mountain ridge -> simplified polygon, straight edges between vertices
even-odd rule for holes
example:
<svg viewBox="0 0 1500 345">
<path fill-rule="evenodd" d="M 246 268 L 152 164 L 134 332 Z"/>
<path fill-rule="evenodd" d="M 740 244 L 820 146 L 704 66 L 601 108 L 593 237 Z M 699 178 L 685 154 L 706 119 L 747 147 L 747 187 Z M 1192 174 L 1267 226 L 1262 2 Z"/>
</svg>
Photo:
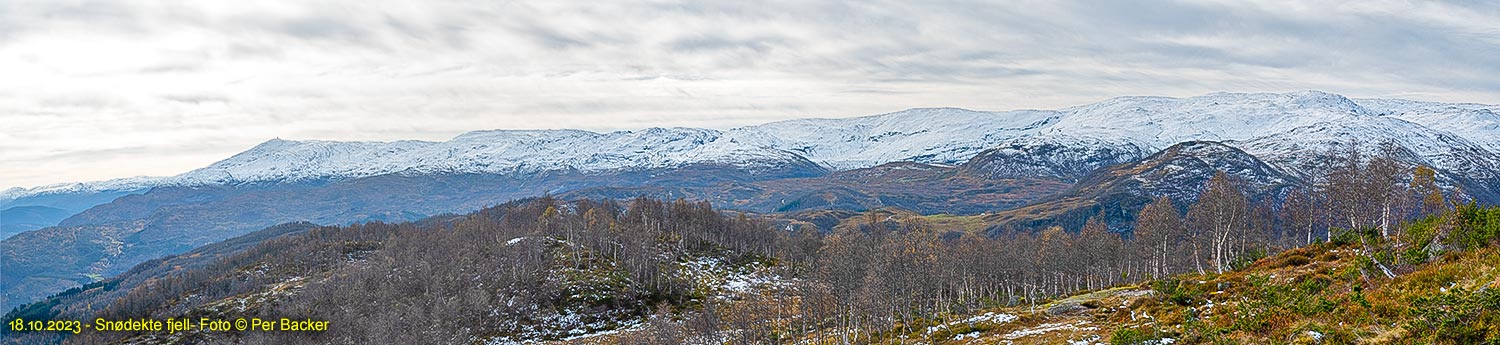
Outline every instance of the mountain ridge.
<svg viewBox="0 0 1500 345">
<path fill-rule="evenodd" d="M 1148 154 L 1182 141 L 1201 140 L 1246 142 L 1303 127 L 1348 122 L 1350 117 L 1378 117 L 1398 119 L 1457 137 L 1490 151 L 1500 151 L 1500 105 L 1425 102 L 1394 99 L 1354 99 L 1317 90 L 1286 93 L 1215 93 L 1193 97 L 1124 96 L 1089 104 L 1052 110 L 977 111 L 959 108 L 915 108 L 889 113 L 847 118 L 801 118 L 722 130 L 678 127 L 602 132 L 568 129 L 544 130 L 480 130 L 463 133 L 445 141 L 344 141 L 272 139 L 208 166 L 170 177 L 145 177 L 8 189 L 0 193 L 0 202 L 38 194 L 165 185 L 224 184 L 330 178 L 351 178 L 393 173 L 530 173 L 561 170 L 604 171 L 663 168 L 705 162 L 751 166 L 802 157 L 835 172 L 899 161 L 958 166 L 984 150 L 1002 146 L 1049 144 L 1097 146 L 1104 144 L 1135 144 Z M 1471 120 L 1480 121 L 1477 126 L 1435 120 Z"/>
</svg>

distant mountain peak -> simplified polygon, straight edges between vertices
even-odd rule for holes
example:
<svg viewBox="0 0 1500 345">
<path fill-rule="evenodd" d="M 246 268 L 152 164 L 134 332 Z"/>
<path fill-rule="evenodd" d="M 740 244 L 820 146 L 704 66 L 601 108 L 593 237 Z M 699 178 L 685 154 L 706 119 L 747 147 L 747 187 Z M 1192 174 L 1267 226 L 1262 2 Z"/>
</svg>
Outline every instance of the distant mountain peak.
<svg viewBox="0 0 1500 345">
<path fill-rule="evenodd" d="M 1312 90 L 1289 93 L 1288 95 L 1292 97 L 1294 104 L 1300 105 L 1304 107 L 1321 107 L 1342 110 L 1352 114 L 1363 115 L 1367 115 L 1371 112 L 1343 95 Z"/>
<path fill-rule="evenodd" d="M 508 129 L 492 129 L 488 130 L 476 130 L 463 133 L 449 140 L 452 141 L 461 141 L 481 139 L 512 138 L 532 138 L 548 136 L 580 136 L 597 135 L 598 133 L 583 130 L 573 129 L 532 129 L 528 130 Z"/>
</svg>

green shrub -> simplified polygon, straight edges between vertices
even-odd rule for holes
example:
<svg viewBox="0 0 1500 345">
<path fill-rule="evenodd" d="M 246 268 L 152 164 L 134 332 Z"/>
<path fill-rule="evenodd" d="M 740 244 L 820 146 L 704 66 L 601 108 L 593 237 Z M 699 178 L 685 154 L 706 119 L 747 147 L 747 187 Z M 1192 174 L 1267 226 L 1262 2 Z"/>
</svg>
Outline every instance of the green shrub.
<svg viewBox="0 0 1500 345">
<path fill-rule="evenodd" d="M 1317 274 L 1315 275 L 1301 277 L 1298 289 L 1309 294 L 1317 294 L 1321 292 L 1333 283 L 1334 279 L 1324 274 Z"/>
<path fill-rule="evenodd" d="M 1154 340 L 1155 338 L 1140 329 L 1128 327 L 1122 327 L 1115 330 L 1110 337 L 1110 344 L 1115 345 L 1123 345 L 1142 344 L 1150 340 Z"/>
<path fill-rule="evenodd" d="M 1403 241 L 1416 247 L 1425 247 L 1431 243 L 1435 236 L 1438 229 L 1444 218 L 1441 214 L 1434 214 L 1414 221 L 1407 225 L 1405 230 L 1402 234 Z"/>
<path fill-rule="evenodd" d="M 1332 238 L 1331 243 L 1334 247 L 1338 247 L 1350 244 L 1356 243 L 1359 241 L 1360 231 L 1347 229 L 1333 228 L 1329 230 L 1335 234 Z"/>
<path fill-rule="evenodd" d="M 1458 206 L 1456 212 L 1459 224 L 1454 230 L 1451 237 L 1455 244 L 1467 249 L 1473 249 L 1485 247 L 1495 242 L 1500 235 L 1500 207 L 1491 206 L 1481 207 L 1473 203 Z"/>
<path fill-rule="evenodd" d="M 1307 264 L 1311 262 L 1311 259 L 1307 256 L 1303 254 L 1299 253 L 1294 254 L 1286 255 L 1279 266 L 1282 267 L 1299 267 Z"/>
<path fill-rule="evenodd" d="M 1198 298 L 1202 294 L 1189 287 L 1184 287 L 1181 281 L 1177 279 L 1164 279 L 1153 282 L 1153 289 L 1158 292 L 1161 296 L 1166 296 L 1167 300 L 1181 306 L 1190 306 L 1193 300 Z"/>
<path fill-rule="evenodd" d="M 1232 270 L 1240 270 L 1254 263 L 1254 262 L 1267 256 L 1267 252 L 1262 248 L 1255 248 L 1247 251 L 1233 261 L 1230 264 Z"/>
<path fill-rule="evenodd" d="M 1407 329 L 1411 336 L 1421 340 L 1442 343 L 1458 343 L 1462 344 L 1483 343 L 1500 343 L 1500 301 L 1500 290 L 1488 289 L 1478 292 L 1469 292 L 1461 288 L 1456 288 L 1445 293 L 1427 296 L 1419 296 L 1413 299 Z"/>
<path fill-rule="evenodd" d="M 1357 267 L 1363 270 L 1373 271 L 1378 269 L 1374 260 L 1370 256 L 1366 256 L 1362 255 L 1355 258 L 1355 262 Z"/>
<path fill-rule="evenodd" d="M 1357 290 L 1350 294 L 1349 299 L 1358 305 L 1362 307 L 1367 309 L 1372 307 L 1372 305 L 1365 296 L 1363 292 Z"/>
<path fill-rule="evenodd" d="M 1375 260 L 1381 263 L 1390 263 L 1394 262 L 1395 255 L 1388 250 L 1378 250 L 1380 251 L 1375 251 L 1372 255 Z"/>
<path fill-rule="evenodd" d="M 1401 256 L 1404 262 L 1407 264 L 1415 265 L 1427 262 L 1430 258 L 1430 256 L 1424 245 L 1420 246 L 1414 246 L 1407 248 Z"/>
</svg>

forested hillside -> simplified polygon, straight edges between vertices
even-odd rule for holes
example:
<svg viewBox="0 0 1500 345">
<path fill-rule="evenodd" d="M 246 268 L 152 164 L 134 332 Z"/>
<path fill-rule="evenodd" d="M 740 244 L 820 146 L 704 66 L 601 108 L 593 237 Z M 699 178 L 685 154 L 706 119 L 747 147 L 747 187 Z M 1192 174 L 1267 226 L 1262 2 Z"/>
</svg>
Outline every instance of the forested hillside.
<svg viewBox="0 0 1500 345">
<path fill-rule="evenodd" d="M 640 198 L 627 202 L 543 198 L 513 202 L 461 216 L 440 216 L 413 223 L 363 223 L 345 227 L 279 226 L 175 256 L 144 262 L 122 275 L 65 292 L 12 311 L 5 319 L 106 319 L 190 317 L 267 317 L 330 321 L 329 331 L 308 333 L 246 332 L 130 333 L 7 333 L 8 341 L 86 343 L 188 341 L 298 342 L 505 343 L 536 340 L 618 340 L 625 343 L 733 342 L 737 343 L 854 342 L 912 338 L 916 326 L 996 308 L 1033 307 L 1074 293 L 1120 286 L 1141 286 L 1127 297 L 1206 293 L 1247 284 L 1238 269 L 1270 266 L 1262 258 L 1286 250 L 1275 261 L 1322 260 L 1356 268 L 1333 273 L 1371 287 L 1419 269 L 1435 258 L 1450 261 L 1461 251 L 1486 247 L 1496 237 L 1497 210 L 1449 200 L 1435 184 L 1430 168 L 1402 166 L 1388 152 L 1365 158 L 1353 147 L 1310 189 L 1292 189 L 1282 204 L 1248 196 L 1239 180 L 1222 171 L 1210 176 L 1193 202 L 1182 205 L 1162 196 L 1145 205 L 1125 231 L 1112 231 L 1102 211 L 1074 230 L 1056 226 L 1039 231 L 978 231 L 954 218 L 878 210 L 845 216 L 828 233 L 775 226 L 784 222 L 767 215 L 717 211 L 708 203 Z M 1166 334 L 1211 338 L 1228 334 L 1243 340 L 1266 334 L 1173 329 Z M 1241 279 L 1223 287 L 1192 282 Z"/>
<path fill-rule="evenodd" d="M 233 245 L 217 245 L 182 255 L 149 261 L 120 276 L 65 292 L 11 312 L 7 319 L 112 319 L 202 316 L 313 319 L 330 321 L 328 333 L 223 334 L 196 332 L 174 334 L 89 332 L 67 338 L 68 342 L 88 343 L 189 341 L 271 343 L 311 341 L 346 343 L 452 343 L 562 338 L 632 327 L 654 312 L 695 311 L 751 289 L 776 287 L 781 271 L 769 254 L 795 258 L 794 252 L 779 253 L 776 245 L 798 241 L 749 217 L 724 217 L 703 203 L 666 203 L 642 198 L 624 206 L 611 202 L 564 202 L 546 198 L 488 208 L 466 216 L 445 216 L 417 223 L 375 223 L 306 229 L 294 224 L 275 227 L 225 242 L 259 242 L 251 248 L 225 249 Z M 11 342 L 50 342 L 69 334 L 32 332 L 6 334 Z"/>
</svg>

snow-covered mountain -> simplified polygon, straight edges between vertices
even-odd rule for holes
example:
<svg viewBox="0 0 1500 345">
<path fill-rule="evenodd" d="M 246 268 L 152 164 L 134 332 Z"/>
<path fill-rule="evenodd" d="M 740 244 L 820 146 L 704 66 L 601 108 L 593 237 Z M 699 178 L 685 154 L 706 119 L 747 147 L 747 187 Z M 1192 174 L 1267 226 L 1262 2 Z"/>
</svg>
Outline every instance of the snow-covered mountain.
<svg viewBox="0 0 1500 345">
<path fill-rule="evenodd" d="M 746 145 L 792 152 L 834 170 L 865 168 L 896 161 L 911 161 L 929 164 L 954 165 L 963 163 L 978 153 L 1009 139 L 1031 135 L 1046 127 L 1057 118 L 1058 112 L 1028 110 L 1001 112 L 986 112 L 952 108 L 922 108 L 872 116 L 838 119 L 798 119 L 732 129 L 726 132 L 716 144 Z"/>
<path fill-rule="evenodd" d="M 1476 142 L 1491 151 L 1500 152 L 1500 106 L 1470 103 L 1440 103 L 1385 99 L 1360 99 L 1356 101 L 1371 111 L 1383 117 L 1391 117 L 1418 124 L 1435 130 L 1447 132 Z"/>
<path fill-rule="evenodd" d="M 1374 150 L 1379 143 L 1389 142 L 1405 153 L 1408 163 L 1427 165 L 1439 170 L 1440 178 L 1453 185 L 1470 179 L 1469 192 L 1500 196 L 1500 119 L 1495 105 L 1453 104 L 1384 99 L 1352 100 L 1336 94 L 1312 91 L 1280 94 L 1251 94 L 1219 93 L 1190 98 L 1122 97 L 1088 105 L 1064 109 L 1058 121 L 1036 135 L 1014 139 L 1026 143 L 1053 142 L 1072 148 L 1108 147 L 1097 141 L 1123 146 L 1138 146 L 1151 153 L 1179 142 L 1198 140 L 1220 141 L 1254 155 L 1281 170 L 1304 178 L 1317 174 L 1320 162 L 1318 154 L 1343 142 L 1360 141 L 1366 150 Z"/>
<path fill-rule="evenodd" d="M 176 183 L 173 177 L 130 177 L 91 182 L 60 183 L 29 188 L 13 187 L 0 192 L 0 210 L 24 206 L 44 206 L 78 212 L 98 204 L 104 203 L 123 195 L 144 192 L 154 187 Z"/>
<path fill-rule="evenodd" d="M 102 181 L 74 183 L 59 183 L 29 188 L 13 187 L 0 192 L 0 202 L 8 202 L 19 198 L 41 194 L 82 193 L 87 192 L 96 192 L 112 190 L 132 190 L 145 189 L 162 184 L 172 178 L 164 177 L 153 177 L 141 176 L 114 179 Z"/>
<path fill-rule="evenodd" d="M 721 132 L 705 129 L 675 128 L 653 128 L 645 130 L 598 133 L 578 130 L 478 131 L 466 133 L 444 142 L 409 141 L 385 142 L 350 142 L 273 140 L 214 164 L 178 176 L 179 183 L 204 184 L 363 177 L 396 173 L 412 174 L 453 173 L 526 174 L 548 171 L 570 170 L 595 172 L 660 168 L 709 161 L 732 165 L 753 165 L 760 161 L 795 159 L 794 155 L 768 150 L 757 150 L 741 147 L 727 147 L 718 151 L 703 151 L 704 146 L 718 137 Z"/>
<path fill-rule="evenodd" d="M 1500 106 L 1379 99 L 1352 100 L 1340 95 L 1315 91 L 1285 93 L 1218 93 L 1189 98 L 1123 97 L 1065 109 L 988 112 L 949 108 L 916 109 L 856 118 L 790 120 L 724 130 L 684 128 L 661 128 L 603 133 L 575 130 L 501 130 L 468 132 L 447 141 L 344 142 L 272 140 L 204 168 L 167 178 L 122 180 L 6 190 L 0 201 L 67 190 L 99 190 L 125 184 L 132 186 L 231 184 L 367 177 L 394 173 L 412 175 L 443 173 L 526 174 L 554 171 L 597 173 L 646 170 L 705 164 L 751 169 L 776 167 L 804 159 L 836 172 L 901 161 L 943 165 L 959 165 L 989 149 L 1006 149 L 992 167 L 995 174 L 1044 173 L 1076 177 L 1100 166 L 1137 159 L 1180 142 L 1196 140 L 1223 141 L 1293 173 L 1303 173 L 1296 158 L 1308 151 L 1324 148 L 1335 140 L 1393 141 L 1412 152 L 1422 162 L 1453 173 L 1472 173 L 1485 178 L 1496 177 L 1500 140 Z"/>
<path fill-rule="evenodd" d="M 726 131 L 686 128 L 651 128 L 643 130 L 599 133 L 577 130 L 510 131 L 502 130 L 469 132 L 444 142 L 407 141 L 389 142 L 269 141 L 223 161 L 176 177 L 178 184 L 203 184 L 360 177 L 397 173 L 410 174 L 445 173 L 526 174 L 550 171 L 609 172 L 667 168 L 698 164 L 707 164 L 749 168 L 776 166 L 805 158 L 834 171 L 863 168 L 896 161 L 912 161 L 937 164 L 958 164 L 1005 139 L 1031 132 L 1045 124 L 1051 113 L 1026 111 L 999 113 L 951 109 L 914 109 L 895 113 L 847 119 L 801 119 L 737 128 Z"/>
</svg>

